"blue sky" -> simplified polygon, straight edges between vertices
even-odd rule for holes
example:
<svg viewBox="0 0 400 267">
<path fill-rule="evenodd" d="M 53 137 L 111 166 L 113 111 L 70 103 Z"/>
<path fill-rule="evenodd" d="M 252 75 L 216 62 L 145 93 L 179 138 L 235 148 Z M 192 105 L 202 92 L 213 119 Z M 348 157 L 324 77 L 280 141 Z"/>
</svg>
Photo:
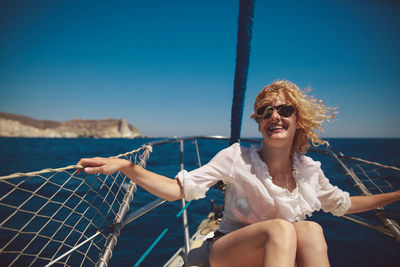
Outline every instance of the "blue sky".
<svg viewBox="0 0 400 267">
<path fill-rule="evenodd" d="M 14 1 L 0 1 L 0 111 L 25 115 L 38 119 L 65 121 L 76 118 L 92 119 L 111 118 L 125 118 L 148 136 L 172 136 L 230 134 L 230 118 L 235 62 L 238 1 L 150 1 Z M 277 79 L 287 79 L 303 87 L 312 87 L 312 93 L 332 106 L 337 106 L 339 113 L 335 120 L 325 126 L 325 137 L 400 137 L 400 92 L 399 88 L 400 80 L 400 2 L 381 0 L 314 1 L 274 0 L 276 1 L 258 0 L 256 4 L 251 55 L 242 131 L 242 136 L 259 136 L 256 124 L 249 118 L 255 96 L 262 87 Z"/>
</svg>

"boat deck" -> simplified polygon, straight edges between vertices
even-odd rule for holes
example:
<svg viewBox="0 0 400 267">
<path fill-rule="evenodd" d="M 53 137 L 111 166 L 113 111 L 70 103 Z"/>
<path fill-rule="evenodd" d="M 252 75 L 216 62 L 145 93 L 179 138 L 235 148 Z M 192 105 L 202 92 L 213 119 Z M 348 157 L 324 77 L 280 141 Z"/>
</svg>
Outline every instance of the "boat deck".
<svg viewBox="0 0 400 267">
<path fill-rule="evenodd" d="M 185 266 L 198 267 L 204 267 L 209 266 L 208 257 L 208 253 L 207 242 L 205 242 L 207 239 L 213 237 L 214 233 L 219 227 L 220 219 L 216 219 L 214 212 L 210 212 L 207 218 L 202 221 L 199 225 L 197 231 L 193 236 L 190 241 L 190 251 L 187 257 L 187 263 Z M 184 256 L 183 249 L 180 249 L 163 267 L 177 267 L 184 266 L 184 260 Z"/>
</svg>

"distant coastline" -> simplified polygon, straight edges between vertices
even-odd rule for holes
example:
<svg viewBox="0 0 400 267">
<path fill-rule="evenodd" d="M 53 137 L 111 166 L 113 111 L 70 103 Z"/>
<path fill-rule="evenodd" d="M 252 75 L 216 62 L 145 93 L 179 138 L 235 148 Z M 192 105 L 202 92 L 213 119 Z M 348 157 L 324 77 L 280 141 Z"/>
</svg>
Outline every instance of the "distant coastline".
<svg viewBox="0 0 400 267">
<path fill-rule="evenodd" d="M 132 138 L 143 137 L 139 129 L 130 124 L 128 124 L 124 118 L 118 119 L 84 120 L 86 119 L 75 119 L 63 122 L 44 120 L 39 120 L 26 116 L 15 114 L 0 112 L 0 137 L 33 137 L 56 138 Z"/>
</svg>

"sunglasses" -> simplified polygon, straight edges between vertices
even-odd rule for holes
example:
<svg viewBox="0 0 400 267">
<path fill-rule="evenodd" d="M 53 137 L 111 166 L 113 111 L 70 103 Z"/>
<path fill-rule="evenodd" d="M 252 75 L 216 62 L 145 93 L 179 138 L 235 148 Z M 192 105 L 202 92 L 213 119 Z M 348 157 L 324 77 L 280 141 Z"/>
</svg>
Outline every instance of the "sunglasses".
<svg viewBox="0 0 400 267">
<path fill-rule="evenodd" d="M 296 110 L 294 106 L 285 104 L 281 105 L 275 106 L 266 106 L 262 107 L 257 110 L 257 117 L 264 119 L 269 119 L 273 113 L 274 110 L 276 110 L 280 116 L 287 118 L 291 116 Z"/>
</svg>

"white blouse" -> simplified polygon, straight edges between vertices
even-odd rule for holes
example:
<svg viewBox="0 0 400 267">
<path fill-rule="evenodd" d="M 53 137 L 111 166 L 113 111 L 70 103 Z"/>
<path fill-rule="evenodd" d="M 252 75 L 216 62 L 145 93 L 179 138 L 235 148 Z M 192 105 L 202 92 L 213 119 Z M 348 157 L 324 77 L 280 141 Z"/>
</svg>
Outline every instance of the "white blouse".
<svg viewBox="0 0 400 267">
<path fill-rule="evenodd" d="M 284 219 L 291 222 L 302 221 L 314 211 L 323 210 L 337 216 L 343 216 L 351 205 L 349 194 L 330 184 L 320 168 L 321 163 L 303 155 L 295 155 L 293 165 L 293 175 L 296 181 L 296 188 L 291 192 L 274 184 L 265 163 L 258 154 L 260 147 L 254 145 L 249 148 L 241 147 L 237 142 L 231 146 L 221 151 L 207 164 L 190 172 L 184 170 L 178 173 L 176 177 L 183 187 L 186 200 L 204 198 L 207 191 L 211 186 L 222 180 L 227 183 L 224 212 L 219 231 L 226 233 L 233 231 L 250 224 L 270 219 Z"/>
</svg>

